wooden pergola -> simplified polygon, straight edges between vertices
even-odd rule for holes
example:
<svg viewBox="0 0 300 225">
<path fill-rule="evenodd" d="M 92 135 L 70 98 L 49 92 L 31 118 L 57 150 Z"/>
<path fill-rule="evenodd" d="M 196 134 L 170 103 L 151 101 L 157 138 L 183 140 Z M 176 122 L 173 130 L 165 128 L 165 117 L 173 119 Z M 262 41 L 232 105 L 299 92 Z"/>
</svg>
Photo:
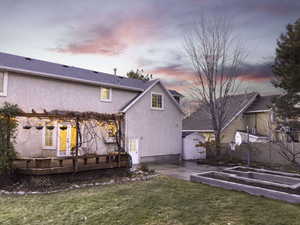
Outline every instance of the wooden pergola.
<svg viewBox="0 0 300 225">
<path fill-rule="evenodd" d="M 95 163 L 98 164 L 95 168 L 107 168 L 120 167 L 125 166 L 121 162 L 122 156 L 124 159 L 125 152 L 123 131 L 122 128 L 122 123 L 124 120 L 124 113 L 109 114 L 105 113 L 100 113 L 88 111 L 84 112 L 73 111 L 55 110 L 49 111 L 45 110 L 41 113 L 39 113 L 34 110 L 29 113 L 23 112 L 18 115 L 18 117 L 34 118 L 43 119 L 55 119 L 64 121 L 65 120 L 71 120 L 75 122 L 76 132 L 76 144 L 74 154 L 75 155 L 55 158 L 59 161 L 59 167 L 63 167 L 63 160 L 67 160 L 71 159 L 73 162 L 73 172 L 78 172 L 78 159 L 84 159 L 84 165 L 86 165 L 88 160 L 95 159 Z M 106 121 L 110 121 L 114 122 L 117 128 L 117 132 L 115 134 L 115 138 L 118 150 L 114 155 L 96 155 L 96 154 L 84 156 L 79 156 L 78 152 L 81 144 L 78 137 L 81 137 L 80 128 L 80 123 L 89 120 L 95 120 L 100 122 Z M 30 170 L 28 165 L 34 158 L 24 158 L 20 160 L 26 161 L 26 168 L 24 168 L 23 173 L 29 173 L 38 175 L 48 173 L 40 170 L 34 171 Z M 55 168 L 57 169 L 49 168 L 50 174 L 54 172 L 57 173 L 70 172 L 70 168 L 63 169 Z M 109 165 L 100 165 L 98 160 L 102 157 L 106 157 L 107 161 Z M 118 159 L 118 164 L 112 164 L 112 158 Z M 90 169 L 86 166 L 84 170 Z M 130 165 L 129 161 L 126 166 Z M 37 161 L 43 159 L 36 159 Z M 128 160 L 130 160 L 129 157 L 128 155 Z"/>
</svg>

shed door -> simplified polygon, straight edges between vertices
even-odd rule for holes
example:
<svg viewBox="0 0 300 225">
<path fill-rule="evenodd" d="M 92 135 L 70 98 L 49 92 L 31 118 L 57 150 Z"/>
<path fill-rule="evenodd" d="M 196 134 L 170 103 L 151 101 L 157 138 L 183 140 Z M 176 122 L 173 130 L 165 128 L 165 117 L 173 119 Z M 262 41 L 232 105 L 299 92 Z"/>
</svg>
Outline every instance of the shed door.
<svg viewBox="0 0 300 225">
<path fill-rule="evenodd" d="M 137 138 L 130 138 L 128 142 L 128 150 L 130 155 L 132 159 L 132 164 L 138 164 L 140 163 L 139 156 L 139 139 Z"/>
</svg>

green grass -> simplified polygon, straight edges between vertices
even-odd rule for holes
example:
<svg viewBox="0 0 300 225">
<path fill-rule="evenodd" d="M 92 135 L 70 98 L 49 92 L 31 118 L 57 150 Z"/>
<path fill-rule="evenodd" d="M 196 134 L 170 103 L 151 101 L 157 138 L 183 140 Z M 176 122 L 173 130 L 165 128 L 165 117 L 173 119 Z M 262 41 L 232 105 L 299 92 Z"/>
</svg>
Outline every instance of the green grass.
<svg viewBox="0 0 300 225">
<path fill-rule="evenodd" d="M 228 225 L 243 224 L 260 225 L 264 224 L 273 225 L 291 225 L 300 224 L 300 205 L 293 205 L 278 201 L 253 196 L 243 193 L 215 188 L 205 185 L 183 181 L 165 177 L 158 177 L 150 181 L 132 183 L 117 185 L 111 185 L 104 187 L 90 188 L 54 194 L 27 196 L 0 196 L 0 224 L 7 224 L 12 225 L 23 224 L 53 224 L 57 225 L 66 224 L 106 224 L 104 225 L 117 224 L 125 225 L 134 224 L 138 225 L 147 224 L 155 225 L 166 224 L 170 225 L 183 224 L 204 224 L 217 225 L 221 224 Z"/>
</svg>

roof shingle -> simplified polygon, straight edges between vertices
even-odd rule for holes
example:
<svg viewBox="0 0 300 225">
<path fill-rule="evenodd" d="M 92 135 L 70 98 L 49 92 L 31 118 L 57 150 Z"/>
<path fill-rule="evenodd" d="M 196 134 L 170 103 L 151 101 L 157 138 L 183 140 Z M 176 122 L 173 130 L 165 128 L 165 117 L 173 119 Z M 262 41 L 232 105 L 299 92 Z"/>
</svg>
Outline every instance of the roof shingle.
<svg viewBox="0 0 300 225">
<path fill-rule="evenodd" d="M 199 110 L 195 112 L 188 117 L 183 120 L 183 130 L 194 130 L 209 131 L 213 131 L 213 126 L 211 120 L 211 116 L 207 109 L 208 105 L 202 105 L 202 107 L 200 106 Z M 230 98 L 227 105 L 226 103 L 226 110 L 225 120 L 223 128 L 229 123 L 230 123 L 233 118 L 248 107 L 248 106 L 254 99 L 258 94 L 256 93 L 250 93 L 248 94 L 234 95 L 230 97 Z"/>
<path fill-rule="evenodd" d="M 245 112 L 246 113 L 254 112 L 256 111 L 260 111 L 269 110 L 270 109 L 272 104 L 272 100 L 276 95 L 271 95 L 267 96 L 258 96 L 254 102 L 251 105 Z"/>
<path fill-rule="evenodd" d="M 7 68 L 7 67 L 21 70 L 25 70 L 39 73 L 44 74 L 52 74 L 62 78 L 68 78 L 79 79 L 94 82 L 109 84 L 116 86 L 131 88 L 139 89 L 144 90 L 153 83 L 148 81 L 148 82 L 136 79 L 127 78 L 122 76 L 118 76 L 101 72 L 94 71 L 66 65 L 59 64 L 25 57 L 18 56 L 10 54 L 4 53 L 0 53 L 0 68 Z"/>
</svg>

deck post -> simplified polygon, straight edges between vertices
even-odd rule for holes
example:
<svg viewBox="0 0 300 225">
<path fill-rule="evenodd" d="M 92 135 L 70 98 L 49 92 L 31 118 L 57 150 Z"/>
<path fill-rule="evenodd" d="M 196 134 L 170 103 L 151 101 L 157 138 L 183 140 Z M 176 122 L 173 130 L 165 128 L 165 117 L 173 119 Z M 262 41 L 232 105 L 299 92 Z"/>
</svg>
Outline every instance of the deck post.
<svg viewBox="0 0 300 225">
<path fill-rule="evenodd" d="M 75 160 L 73 160 L 74 172 L 77 172 L 78 170 L 78 155 L 79 145 L 78 147 L 79 141 L 79 133 L 80 129 L 79 124 L 79 119 L 77 116 L 75 120 L 76 124 L 76 139 L 75 154 Z"/>
</svg>

